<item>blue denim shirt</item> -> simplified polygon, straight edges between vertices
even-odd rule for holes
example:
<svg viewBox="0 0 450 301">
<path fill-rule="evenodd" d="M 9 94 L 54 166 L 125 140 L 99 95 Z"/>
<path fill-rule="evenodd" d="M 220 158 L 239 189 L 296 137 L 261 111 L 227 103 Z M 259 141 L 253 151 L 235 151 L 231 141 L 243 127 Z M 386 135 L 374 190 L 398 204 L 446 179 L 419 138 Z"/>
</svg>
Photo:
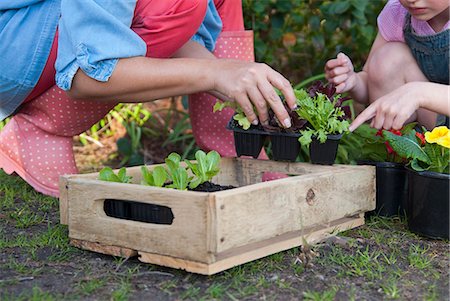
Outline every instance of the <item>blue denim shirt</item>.
<svg viewBox="0 0 450 301">
<path fill-rule="evenodd" d="M 143 40 L 130 29 L 136 3 L 135 0 L 0 0 L 0 120 L 4 119 L 14 111 L 34 88 L 46 63 L 57 26 L 59 31 L 58 50 L 58 55 L 56 63 L 56 82 L 59 87 L 65 90 L 69 90 L 76 72 L 80 68 L 89 76 L 99 81 L 107 81 L 111 75 L 119 58 L 124 58 L 138 56 L 144 56 L 146 52 L 146 46 Z M 208 9 L 202 24 L 192 39 L 212 51 L 215 45 L 216 40 L 221 31 L 222 23 L 212 0 L 208 0 Z"/>
<path fill-rule="evenodd" d="M 60 12 L 60 0 L 0 0 L 0 121 L 7 117 L 17 108 L 33 89 L 37 82 L 46 63 L 51 47 L 56 30 Z"/>
</svg>

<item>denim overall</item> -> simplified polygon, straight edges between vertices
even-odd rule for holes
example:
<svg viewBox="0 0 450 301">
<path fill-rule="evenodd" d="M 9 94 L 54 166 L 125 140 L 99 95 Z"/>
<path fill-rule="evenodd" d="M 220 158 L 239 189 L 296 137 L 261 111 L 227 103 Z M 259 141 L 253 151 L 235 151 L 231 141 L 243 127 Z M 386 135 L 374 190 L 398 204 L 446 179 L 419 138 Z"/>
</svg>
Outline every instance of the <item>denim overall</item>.
<svg viewBox="0 0 450 301">
<path fill-rule="evenodd" d="M 417 62 L 419 67 L 430 82 L 433 82 L 448 85 L 449 83 L 449 45 L 450 29 L 447 29 L 439 33 L 433 35 L 423 36 L 416 35 L 411 25 L 411 16 L 409 13 L 406 17 L 405 25 L 403 30 L 405 41 L 408 46 L 411 50 L 412 54 Z M 438 125 L 445 124 L 449 127 L 449 117 L 440 115 L 438 118 Z"/>
</svg>

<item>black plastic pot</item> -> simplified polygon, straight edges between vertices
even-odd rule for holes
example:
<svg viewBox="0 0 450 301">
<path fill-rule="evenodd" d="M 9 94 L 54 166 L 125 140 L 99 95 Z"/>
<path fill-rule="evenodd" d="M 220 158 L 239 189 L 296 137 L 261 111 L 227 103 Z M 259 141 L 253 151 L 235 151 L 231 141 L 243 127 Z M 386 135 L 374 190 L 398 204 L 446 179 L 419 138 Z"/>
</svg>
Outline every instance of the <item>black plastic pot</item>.
<svg viewBox="0 0 450 301">
<path fill-rule="evenodd" d="M 265 141 L 266 136 L 257 133 L 253 133 L 249 132 L 249 133 L 234 131 L 235 148 L 238 157 L 243 156 L 252 156 L 253 158 L 257 158 L 261 151 Z"/>
<path fill-rule="evenodd" d="M 339 141 L 343 135 L 341 134 L 337 135 L 328 135 L 327 140 L 323 143 L 319 143 L 321 142 L 314 137 L 309 148 L 310 157 L 311 163 L 315 164 L 330 165 L 334 164 L 336 158 Z"/>
<path fill-rule="evenodd" d="M 408 196 L 408 188 L 407 173 L 404 165 L 398 163 L 388 162 L 360 161 L 357 163 L 363 165 L 369 165 L 376 166 L 376 209 L 367 213 L 368 215 L 375 214 L 388 217 L 399 215 L 404 215 L 406 210 L 406 204 Z"/>
<path fill-rule="evenodd" d="M 297 139 L 302 135 L 295 133 L 267 132 L 253 126 L 246 130 L 242 129 L 232 117 L 227 126 L 227 129 L 232 130 L 234 134 L 235 145 L 237 156 L 252 156 L 254 159 L 258 157 L 264 145 L 265 140 L 267 137 L 271 140 L 273 159 L 277 161 L 288 161 L 295 162 L 296 159 L 300 151 L 300 144 Z"/>
<path fill-rule="evenodd" d="M 270 138 L 272 145 L 272 151 L 273 159 L 277 161 L 289 161 L 294 162 L 296 159 L 300 151 L 300 144 L 298 140 L 300 135 L 290 134 L 271 135 Z"/>
<path fill-rule="evenodd" d="M 408 168 L 407 170 L 409 186 L 408 192 L 407 210 L 408 224 L 409 230 L 420 235 L 432 238 L 449 239 L 449 197 L 450 175 L 433 172 L 417 172 Z"/>
</svg>

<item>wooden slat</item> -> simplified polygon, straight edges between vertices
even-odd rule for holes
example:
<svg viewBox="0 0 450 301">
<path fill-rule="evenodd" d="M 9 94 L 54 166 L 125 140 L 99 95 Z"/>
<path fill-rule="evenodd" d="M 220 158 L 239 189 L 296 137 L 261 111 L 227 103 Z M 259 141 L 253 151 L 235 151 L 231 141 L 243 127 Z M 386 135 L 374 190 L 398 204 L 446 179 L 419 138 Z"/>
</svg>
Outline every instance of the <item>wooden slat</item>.
<svg viewBox="0 0 450 301">
<path fill-rule="evenodd" d="M 118 246 L 113 246 L 105 245 L 98 243 L 74 239 L 70 239 L 70 244 L 78 248 L 95 252 L 114 256 L 127 258 L 137 256 L 138 252 L 135 250 Z"/>
<path fill-rule="evenodd" d="M 222 252 L 229 249 L 277 236 L 289 232 L 295 231 L 318 224 L 324 224 L 336 219 L 375 209 L 375 174 L 373 167 L 356 167 L 352 169 L 336 169 L 319 172 L 251 185 L 236 189 L 224 191 L 216 194 L 217 230 L 217 252 Z"/>
<path fill-rule="evenodd" d="M 222 253 L 218 254 L 216 262 L 208 264 L 157 254 L 152 254 L 144 252 L 138 252 L 140 261 L 178 269 L 182 269 L 190 272 L 207 275 L 212 275 L 239 265 L 258 259 L 286 250 L 303 245 L 305 242 L 309 245 L 314 244 L 334 235 L 339 232 L 351 229 L 365 224 L 363 215 L 350 218 L 343 218 L 332 222 L 325 226 L 318 226 L 300 231 L 289 233 L 260 242 L 248 245 Z"/>
<path fill-rule="evenodd" d="M 207 252 L 207 227 L 210 213 L 207 207 L 208 203 L 208 194 L 200 192 L 188 192 L 137 185 L 89 180 L 89 179 L 71 179 L 69 190 L 70 205 L 69 210 L 69 238 L 116 246 L 119 242 L 122 247 L 153 253 L 159 253 L 204 262 L 211 262 L 213 256 Z M 103 210 L 103 199 L 114 199 L 136 201 L 171 207 L 175 219 L 171 225 L 160 225 L 108 217 Z"/>
<path fill-rule="evenodd" d="M 59 199 L 60 219 L 60 223 L 64 225 L 68 225 L 68 220 L 69 220 L 68 216 L 69 212 L 68 208 L 69 204 L 68 195 L 68 182 L 69 176 L 61 176 L 59 180 L 59 188 L 60 194 Z"/>
</svg>

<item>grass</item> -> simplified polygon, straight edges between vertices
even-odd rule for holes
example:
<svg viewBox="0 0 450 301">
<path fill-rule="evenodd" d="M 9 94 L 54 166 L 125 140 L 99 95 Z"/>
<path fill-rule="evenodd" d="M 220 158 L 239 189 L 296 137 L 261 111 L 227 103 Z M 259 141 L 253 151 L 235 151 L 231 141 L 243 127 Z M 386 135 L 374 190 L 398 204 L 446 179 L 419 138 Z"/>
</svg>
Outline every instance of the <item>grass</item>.
<svg viewBox="0 0 450 301">
<path fill-rule="evenodd" d="M 306 267 L 296 261 L 301 249 L 296 248 L 236 267 L 214 276 L 207 277 L 141 263 L 136 259 L 125 259 L 79 250 L 69 245 L 67 227 L 58 223 L 58 201 L 35 192 L 19 178 L 8 176 L 0 170 L 0 300 L 56 300 L 103 299 L 118 300 L 142 299 L 215 300 L 282 300 L 286 299 L 327 300 L 343 299 L 356 300 L 369 297 L 373 299 L 400 299 L 442 300 L 448 297 L 448 242 L 423 239 L 407 231 L 404 219 L 373 217 L 367 220 L 367 225 L 340 234 L 345 245 L 328 242 L 311 247 L 320 255 L 312 260 L 313 266 Z"/>
</svg>

